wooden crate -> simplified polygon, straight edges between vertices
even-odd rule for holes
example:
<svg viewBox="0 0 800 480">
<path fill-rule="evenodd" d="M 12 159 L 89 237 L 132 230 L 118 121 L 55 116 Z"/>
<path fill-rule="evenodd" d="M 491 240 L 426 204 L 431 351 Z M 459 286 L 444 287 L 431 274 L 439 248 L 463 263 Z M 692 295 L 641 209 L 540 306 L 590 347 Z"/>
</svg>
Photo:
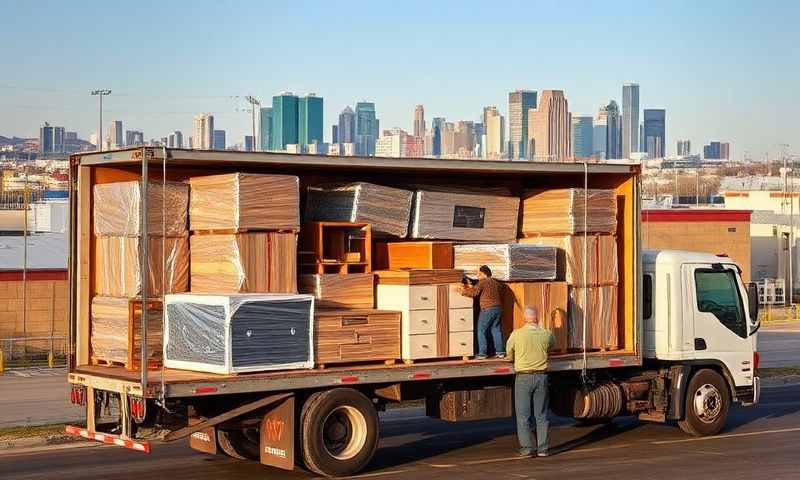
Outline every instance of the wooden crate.
<svg viewBox="0 0 800 480">
<path fill-rule="evenodd" d="M 248 233 L 191 235 L 190 240 L 190 283 L 192 293 L 297 293 L 297 233 L 263 232 L 250 232 Z"/>
<path fill-rule="evenodd" d="M 568 300 L 568 285 L 564 282 L 508 282 L 503 284 L 503 308 L 502 325 L 504 337 L 507 339 L 511 332 L 524 324 L 524 307 L 529 306 L 537 307 L 542 325 L 551 330 L 556 340 L 552 352 L 565 352 L 568 348 L 568 327 L 567 322 Z"/>
<path fill-rule="evenodd" d="M 418 242 L 376 242 L 375 263 L 378 269 L 398 270 L 409 269 L 453 269 L 453 242 L 428 241 Z"/>
<path fill-rule="evenodd" d="M 301 273 L 314 273 L 318 274 L 333 273 L 345 274 L 350 273 L 369 273 L 371 269 L 372 255 L 372 244 L 371 225 L 366 223 L 346 222 L 309 222 L 304 225 L 301 235 L 301 242 L 300 263 Z"/>
<path fill-rule="evenodd" d="M 463 390 L 447 392 L 438 397 L 429 398 L 426 402 L 426 415 L 434 418 L 438 418 L 451 422 L 480 420 L 511 417 L 513 413 L 513 388 L 506 386 L 496 386 L 481 389 Z"/>
<path fill-rule="evenodd" d="M 91 312 L 91 333 L 92 363 L 98 365 L 122 365 L 129 370 L 139 370 L 141 362 L 141 325 L 143 306 L 141 299 L 97 296 L 92 299 Z M 162 302 L 157 300 L 147 300 L 147 333 L 148 355 L 147 368 L 155 368 L 161 366 L 163 345 Z"/>
<path fill-rule="evenodd" d="M 314 295 L 316 299 L 315 306 L 323 308 L 352 308 L 369 309 L 374 308 L 374 273 L 354 273 L 352 274 L 318 274 L 300 275 L 298 286 L 300 293 L 309 293 Z"/>
<path fill-rule="evenodd" d="M 393 361 L 400 358 L 401 312 L 366 309 L 341 309 L 331 310 L 319 309 L 315 311 L 314 349 L 316 366 L 324 368 L 326 364 L 373 361 Z"/>
</svg>

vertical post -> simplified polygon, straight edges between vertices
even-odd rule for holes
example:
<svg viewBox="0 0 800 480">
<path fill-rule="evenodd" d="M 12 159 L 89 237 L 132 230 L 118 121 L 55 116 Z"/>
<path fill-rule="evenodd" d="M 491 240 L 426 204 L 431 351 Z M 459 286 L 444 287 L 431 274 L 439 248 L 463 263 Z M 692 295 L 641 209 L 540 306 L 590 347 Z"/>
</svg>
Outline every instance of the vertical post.
<svg viewBox="0 0 800 480">
<path fill-rule="evenodd" d="M 103 99 L 103 93 L 99 93 L 99 125 L 98 132 L 97 147 L 97 151 L 101 151 L 103 142 L 102 137 L 102 121 L 103 121 L 102 117 L 103 109 L 102 105 Z"/>
<path fill-rule="evenodd" d="M 793 212 L 794 214 L 794 206 L 793 181 L 788 182 L 789 190 L 790 211 L 789 260 L 788 270 L 789 270 L 788 302 L 789 306 L 794 304 L 793 289 L 794 284 L 793 271 L 793 265 L 795 261 L 794 256 L 794 247 L 795 237 Z M 793 175 L 794 162 L 792 162 L 791 171 Z M 787 171 L 785 175 L 789 176 L 789 171 Z M 786 160 L 786 153 L 784 153 L 784 157 Z"/>
<path fill-rule="evenodd" d="M 23 195 L 23 212 L 24 216 L 23 223 L 23 254 L 22 277 L 22 316 L 23 338 L 23 358 L 27 361 L 27 271 L 27 256 L 28 251 L 27 247 L 28 225 L 28 209 L 29 205 L 28 198 L 28 164 L 30 160 L 30 154 L 28 154 L 28 162 L 25 166 L 24 188 Z"/>
<path fill-rule="evenodd" d="M 257 142 L 256 130 L 255 111 L 255 105 L 252 105 L 251 112 L 252 110 L 252 121 L 253 143 L 253 151 L 257 151 L 257 146 L 256 148 Z"/>
<path fill-rule="evenodd" d="M 140 226 L 139 250 L 140 254 L 140 278 L 142 304 L 141 315 L 141 355 L 140 359 L 141 381 L 141 386 L 142 392 L 146 392 L 147 388 L 148 375 L 147 364 L 147 322 L 148 318 L 147 305 L 149 286 L 149 279 L 150 271 L 148 259 L 149 236 L 148 227 L 148 189 L 149 179 L 147 151 L 147 147 L 142 147 L 141 170 L 141 187 Z"/>
</svg>

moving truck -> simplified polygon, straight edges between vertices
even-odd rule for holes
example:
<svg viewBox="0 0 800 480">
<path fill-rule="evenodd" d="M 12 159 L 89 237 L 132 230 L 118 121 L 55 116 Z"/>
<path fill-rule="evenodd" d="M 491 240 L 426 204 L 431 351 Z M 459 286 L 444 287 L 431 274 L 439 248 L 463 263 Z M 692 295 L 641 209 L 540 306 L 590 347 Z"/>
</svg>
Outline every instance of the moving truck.
<svg viewBox="0 0 800 480">
<path fill-rule="evenodd" d="M 393 402 L 424 399 L 428 415 L 453 422 L 511 416 L 514 369 L 509 361 L 465 359 L 368 365 L 232 374 L 213 374 L 163 368 L 130 370 L 114 365 L 92 365 L 90 354 L 90 312 L 93 272 L 92 187 L 97 184 L 144 179 L 184 181 L 193 176 L 234 172 L 298 175 L 301 188 L 326 183 L 363 181 L 392 186 L 423 184 L 478 192 L 499 187 L 518 195 L 535 188 L 598 188 L 615 190 L 618 201 L 618 350 L 566 352 L 550 357 L 551 407 L 555 413 L 589 423 L 629 414 L 654 422 L 675 421 L 689 435 L 715 435 L 723 429 L 732 404 L 753 405 L 759 401 L 757 337 L 758 307 L 755 287 L 742 282 L 739 267 L 725 256 L 676 251 L 640 252 L 640 167 L 638 163 L 549 163 L 463 160 L 369 158 L 139 147 L 122 150 L 72 155 L 70 175 L 70 347 L 68 376 L 72 402 L 86 406 L 86 427 L 68 426 L 68 433 L 145 452 L 160 443 L 188 438 L 193 449 L 209 453 L 220 453 L 285 469 L 300 465 L 325 476 L 351 475 L 365 468 L 376 451 L 379 437 L 378 412 Z M 112 424 L 103 424 L 100 412 L 110 405 L 115 413 Z"/>
</svg>

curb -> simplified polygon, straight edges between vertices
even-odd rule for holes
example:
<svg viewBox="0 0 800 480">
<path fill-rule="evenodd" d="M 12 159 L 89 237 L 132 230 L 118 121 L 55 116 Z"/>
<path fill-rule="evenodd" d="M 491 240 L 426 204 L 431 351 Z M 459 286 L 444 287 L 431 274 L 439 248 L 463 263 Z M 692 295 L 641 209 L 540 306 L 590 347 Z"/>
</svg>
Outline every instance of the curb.
<svg viewBox="0 0 800 480">
<path fill-rule="evenodd" d="M 43 438 L 35 439 L 20 439 L 20 441 L 4 442 L 0 444 L 0 457 L 7 456 L 21 455 L 49 451 L 56 451 L 92 447 L 100 447 L 105 445 L 101 443 L 88 441 L 74 441 L 67 443 L 49 443 Z"/>
</svg>

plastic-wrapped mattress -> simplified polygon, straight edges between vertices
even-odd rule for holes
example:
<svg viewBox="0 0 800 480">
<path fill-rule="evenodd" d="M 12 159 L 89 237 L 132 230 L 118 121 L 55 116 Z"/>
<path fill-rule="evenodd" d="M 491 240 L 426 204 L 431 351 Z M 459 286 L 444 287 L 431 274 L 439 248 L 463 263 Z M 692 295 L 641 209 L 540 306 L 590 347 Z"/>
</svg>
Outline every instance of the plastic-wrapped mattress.
<svg viewBox="0 0 800 480">
<path fill-rule="evenodd" d="M 491 269 L 493 278 L 504 281 L 549 280 L 555 280 L 557 276 L 557 249 L 553 247 L 521 244 L 492 244 L 488 245 L 476 244 L 472 245 L 454 245 L 454 264 L 456 269 L 464 270 L 467 275 L 474 277 L 481 265 L 486 265 Z"/>
</svg>

